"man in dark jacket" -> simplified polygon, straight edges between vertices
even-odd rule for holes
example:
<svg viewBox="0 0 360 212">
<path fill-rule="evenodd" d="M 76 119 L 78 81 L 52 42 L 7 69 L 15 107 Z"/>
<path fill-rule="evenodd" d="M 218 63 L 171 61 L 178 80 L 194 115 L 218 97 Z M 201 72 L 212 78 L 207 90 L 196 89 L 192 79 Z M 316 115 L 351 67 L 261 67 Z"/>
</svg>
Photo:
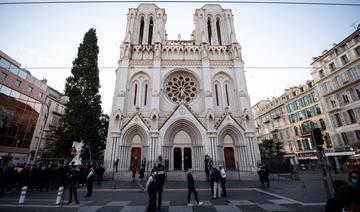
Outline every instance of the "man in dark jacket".
<svg viewBox="0 0 360 212">
<path fill-rule="evenodd" d="M 86 182 L 87 184 L 87 195 L 84 197 L 90 197 L 92 193 L 93 185 L 93 181 L 95 177 L 95 174 L 94 167 L 91 167 L 88 175 L 87 176 Z"/>
<path fill-rule="evenodd" d="M 156 179 L 157 171 L 156 169 L 152 169 L 151 174 L 148 179 L 146 185 L 146 189 L 144 189 L 148 192 L 149 200 L 148 206 L 147 208 L 147 212 L 155 212 L 156 210 L 156 200 L 157 186 Z"/>
<path fill-rule="evenodd" d="M 102 164 L 98 164 L 96 170 L 97 184 L 98 184 L 100 185 L 103 179 L 103 175 L 105 171 L 105 170 Z"/>
<path fill-rule="evenodd" d="M 261 185 L 261 187 L 264 187 L 265 181 L 266 183 L 268 188 L 270 186 L 269 177 L 269 170 L 266 165 L 261 163 L 260 165 L 259 163 L 258 174 L 260 179 Z"/>
<path fill-rule="evenodd" d="M 68 173 L 67 172 L 67 177 L 69 188 L 69 199 L 68 204 L 72 203 L 72 197 L 74 194 L 75 203 L 78 204 L 77 191 L 78 183 L 80 175 L 80 167 L 78 167 L 74 165 L 72 165 L 72 167 Z"/>
<path fill-rule="evenodd" d="M 157 174 L 156 179 L 158 187 L 157 191 L 158 195 L 158 204 L 157 208 L 159 209 L 161 208 L 162 200 L 163 187 L 165 182 L 165 166 L 160 162 L 159 161 L 157 169 Z"/>
<path fill-rule="evenodd" d="M 191 193 L 193 193 L 196 201 L 198 205 L 202 205 L 203 203 L 204 202 L 199 202 L 196 189 L 195 190 L 194 178 L 193 180 L 192 169 L 190 168 L 189 167 L 187 176 L 188 188 L 188 193 L 187 202 L 187 206 L 193 206 L 190 202 Z"/>
<path fill-rule="evenodd" d="M 213 197 L 211 198 L 216 199 L 220 199 L 220 188 L 221 174 L 219 170 L 215 167 L 213 167 L 211 173 L 212 173 L 213 187 Z"/>
</svg>

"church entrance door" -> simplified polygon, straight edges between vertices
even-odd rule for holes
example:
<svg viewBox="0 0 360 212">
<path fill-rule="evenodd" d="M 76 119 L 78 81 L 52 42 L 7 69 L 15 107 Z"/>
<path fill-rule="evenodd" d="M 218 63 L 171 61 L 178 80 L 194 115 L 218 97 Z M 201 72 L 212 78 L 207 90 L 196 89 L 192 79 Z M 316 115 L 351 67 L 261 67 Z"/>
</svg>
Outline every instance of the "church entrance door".
<svg viewBox="0 0 360 212">
<path fill-rule="evenodd" d="M 133 147 L 131 150 L 131 160 L 130 162 L 134 161 L 135 163 L 136 168 L 138 169 L 140 168 L 141 152 L 141 148 L 139 147 Z"/>
<path fill-rule="evenodd" d="M 175 149 L 174 147 L 174 170 L 181 170 L 182 168 L 182 156 L 181 149 L 180 147 L 176 147 Z"/>
<path fill-rule="evenodd" d="M 184 170 L 187 171 L 187 169 L 192 168 L 192 164 L 191 149 L 190 147 L 186 147 L 185 149 L 184 147 Z"/>
<path fill-rule="evenodd" d="M 235 170 L 235 166 L 234 151 L 232 147 L 225 147 L 224 149 L 225 165 L 226 169 L 229 170 Z"/>
</svg>

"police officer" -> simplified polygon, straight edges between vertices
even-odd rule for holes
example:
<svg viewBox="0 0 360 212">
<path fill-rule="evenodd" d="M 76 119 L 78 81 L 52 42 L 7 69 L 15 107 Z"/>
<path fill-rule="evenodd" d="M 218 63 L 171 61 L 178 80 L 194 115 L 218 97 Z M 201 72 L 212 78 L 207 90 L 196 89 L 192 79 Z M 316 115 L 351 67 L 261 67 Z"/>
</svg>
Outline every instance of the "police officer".
<svg viewBox="0 0 360 212">
<path fill-rule="evenodd" d="M 157 193 L 158 191 L 158 207 L 156 208 L 160 209 L 161 208 L 162 200 L 163 187 L 165 182 L 165 166 L 163 165 L 161 156 L 160 155 L 159 159 L 157 176 L 156 177 L 158 188 Z"/>
<path fill-rule="evenodd" d="M 147 212 L 155 212 L 156 210 L 156 198 L 157 186 L 156 179 L 157 171 L 156 169 L 152 169 L 151 174 L 148 179 L 146 185 L 146 190 L 148 193 L 149 199 L 149 203 L 147 208 Z"/>
</svg>

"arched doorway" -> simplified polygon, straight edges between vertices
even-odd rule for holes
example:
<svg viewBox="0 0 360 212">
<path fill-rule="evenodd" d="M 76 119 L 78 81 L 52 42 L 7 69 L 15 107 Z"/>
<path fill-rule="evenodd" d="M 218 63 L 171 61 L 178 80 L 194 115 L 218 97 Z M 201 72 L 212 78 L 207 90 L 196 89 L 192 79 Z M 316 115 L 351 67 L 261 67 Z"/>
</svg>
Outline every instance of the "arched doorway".
<svg viewBox="0 0 360 212">
<path fill-rule="evenodd" d="M 133 160 L 134 161 L 136 169 L 139 170 L 140 168 L 141 152 L 141 148 L 139 147 L 133 147 L 131 150 L 131 159 L 130 164 Z"/>
<path fill-rule="evenodd" d="M 181 119 L 174 122 L 168 126 L 164 134 L 164 144 L 162 148 L 162 153 L 164 157 L 169 159 L 169 170 L 187 170 L 188 168 L 192 168 L 195 170 L 203 170 L 204 150 L 202 143 L 202 136 L 197 126 L 193 123 L 185 119 Z"/>
<path fill-rule="evenodd" d="M 224 152 L 225 164 L 225 168 L 228 170 L 235 170 L 235 164 L 234 149 L 231 147 L 224 147 Z"/>
<path fill-rule="evenodd" d="M 235 126 L 230 124 L 225 126 L 219 131 L 218 139 L 219 153 L 219 157 L 221 161 L 222 159 L 224 165 L 227 170 L 237 170 L 235 169 L 243 170 L 247 170 L 247 167 L 249 167 L 249 162 L 248 158 L 251 150 L 247 148 L 244 142 L 244 139 L 240 130 Z"/>
<path fill-rule="evenodd" d="M 148 136 L 145 130 L 141 126 L 137 125 L 133 125 L 125 131 L 124 135 L 117 151 L 117 156 L 119 159 L 119 166 L 121 170 L 129 170 L 132 161 L 133 161 L 137 162 L 135 164 L 138 169 L 140 166 L 141 160 L 145 158 L 148 158 Z"/>
<path fill-rule="evenodd" d="M 176 147 L 175 149 L 174 147 L 174 154 L 173 152 L 174 158 L 173 160 L 174 164 L 174 170 L 181 170 L 182 168 L 181 164 L 182 158 L 181 149 L 180 147 Z"/>
<path fill-rule="evenodd" d="M 187 170 L 188 168 L 192 168 L 192 160 L 191 147 L 192 143 L 191 138 L 189 134 L 183 130 L 180 130 L 174 137 L 173 141 L 174 147 L 173 156 L 174 170 Z"/>
</svg>

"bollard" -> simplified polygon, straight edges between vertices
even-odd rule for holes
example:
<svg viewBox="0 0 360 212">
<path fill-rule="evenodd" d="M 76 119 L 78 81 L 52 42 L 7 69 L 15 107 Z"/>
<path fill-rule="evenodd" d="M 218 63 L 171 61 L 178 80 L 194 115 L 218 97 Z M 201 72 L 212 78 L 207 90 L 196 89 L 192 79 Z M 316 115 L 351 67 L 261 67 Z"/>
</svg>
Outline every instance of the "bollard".
<svg viewBox="0 0 360 212">
<path fill-rule="evenodd" d="M 62 197 L 64 189 L 64 187 L 59 187 L 58 194 L 56 200 L 56 204 L 60 204 Z"/>
<path fill-rule="evenodd" d="M 27 189 L 28 187 L 27 186 L 23 186 L 21 192 L 20 198 L 19 199 L 19 203 L 22 204 L 24 203 L 26 194 L 27 193 Z"/>
</svg>

